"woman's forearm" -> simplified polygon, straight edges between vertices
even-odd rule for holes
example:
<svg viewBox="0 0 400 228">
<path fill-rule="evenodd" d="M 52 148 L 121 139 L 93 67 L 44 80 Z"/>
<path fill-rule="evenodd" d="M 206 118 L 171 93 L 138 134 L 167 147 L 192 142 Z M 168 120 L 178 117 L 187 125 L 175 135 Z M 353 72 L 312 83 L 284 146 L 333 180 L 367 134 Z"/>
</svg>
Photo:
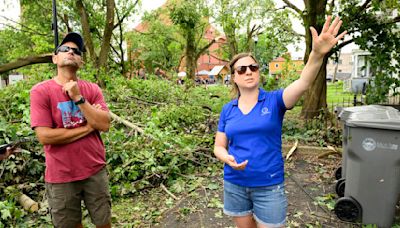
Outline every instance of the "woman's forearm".
<svg viewBox="0 0 400 228">
<path fill-rule="evenodd" d="M 221 161 L 225 163 L 227 162 L 228 151 L 224 147 L 220 146 L 215 146 L 214 149 L 214 155 Z"/>
</svg>

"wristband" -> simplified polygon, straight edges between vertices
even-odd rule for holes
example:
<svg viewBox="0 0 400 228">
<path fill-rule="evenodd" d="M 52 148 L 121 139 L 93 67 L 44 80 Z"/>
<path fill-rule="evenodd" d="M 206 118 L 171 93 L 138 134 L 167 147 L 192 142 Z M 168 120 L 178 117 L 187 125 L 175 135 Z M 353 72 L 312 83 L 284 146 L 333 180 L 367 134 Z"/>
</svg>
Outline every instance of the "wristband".
<svg viewBox="0 0 400 228">
<path fill-rule="evenodd" d="M 85 99 L 82 95 L 81 97 L 77 102 L 76 100 L 75 105 L 77 105 L 85 103 Z"/>
</svg>

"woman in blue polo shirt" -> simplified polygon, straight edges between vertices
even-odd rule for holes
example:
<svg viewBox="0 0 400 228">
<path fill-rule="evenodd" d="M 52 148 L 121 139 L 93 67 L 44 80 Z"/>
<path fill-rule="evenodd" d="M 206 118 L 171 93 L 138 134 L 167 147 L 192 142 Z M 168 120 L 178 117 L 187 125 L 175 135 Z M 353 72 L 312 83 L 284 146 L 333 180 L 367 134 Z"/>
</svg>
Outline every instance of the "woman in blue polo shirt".
<svg viewBox="0 0 400 228">
<path fill-rule="evenodd" d="M 337 35 L 342 23 L 337 16 L 332 23 L 330 15 L 326 20 L 320 36 L 313 27 L 310 28 L 312 36 L 313 46 L 308 61 L 301 74 L 300 78 L 291 84 L 287 88 L 270 92 L 265 91 L 259 87 L 259 65 L 257 61 L 251 54 L 245 53 L 238 54 L 231 60 L 230 64 L 233 86 L 238 98 L 233 100 L 224 106 L 220 115 L 218 130 L 216 134 L 214 152 L 217 158 L 225 163 L 224 170 L 224 211 L 226 215 L 232 216 L 237 227 L 284 227 L 286 220 L 287 199 L 284 190 L 284 164 L 281 152 L 282 121 L 286 110 L 292 108 L 302 95 L 311 85 L 315 79 L 325 56 L 339 40 L 343 38 L 346 32 Z"/>
</svg>

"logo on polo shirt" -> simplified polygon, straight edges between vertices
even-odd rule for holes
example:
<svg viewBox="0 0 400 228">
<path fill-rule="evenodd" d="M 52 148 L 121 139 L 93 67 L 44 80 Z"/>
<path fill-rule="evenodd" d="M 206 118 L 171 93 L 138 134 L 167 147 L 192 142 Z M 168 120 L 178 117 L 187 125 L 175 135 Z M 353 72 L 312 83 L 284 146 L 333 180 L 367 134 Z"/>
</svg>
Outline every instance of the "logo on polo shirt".
<svg viewBox="0 0 400 228">
<path fill-rule="evenodd" d="M 271 113 L 267 107 L 263 107 L 261 111 L 261 115 L 263 116 L 267 114 L 270 114 Z"/>
</svg>

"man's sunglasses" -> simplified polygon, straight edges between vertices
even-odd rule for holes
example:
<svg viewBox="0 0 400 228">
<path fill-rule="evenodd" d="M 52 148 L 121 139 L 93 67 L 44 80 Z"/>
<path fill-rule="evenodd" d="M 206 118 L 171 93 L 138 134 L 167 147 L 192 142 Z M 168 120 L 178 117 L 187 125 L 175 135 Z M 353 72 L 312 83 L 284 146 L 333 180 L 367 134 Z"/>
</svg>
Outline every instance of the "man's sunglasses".
<svg viewBox="0 0 400 228">
<path fill-rule="evenodd" d="M 60 52 L 70 52 L 68 51 L 72 50 L 74 54 L 81 56 L 82 54 L 82 53 L 78 48 L 74 48 L 67 46 L 61 46 L 57 49 L 57 53 Z"/>
<path fill-rule="evenodd" d="M 256 72 L 259 68 L 259 65 L 255 63 L 247 66 L 240 66 L 236 67 L 236 69 L 234 70 L 236 70 L 238 74 L 243 74 L 247 71 L 247 67 L 249 67 L 252 72 Z"/>
</svg>

